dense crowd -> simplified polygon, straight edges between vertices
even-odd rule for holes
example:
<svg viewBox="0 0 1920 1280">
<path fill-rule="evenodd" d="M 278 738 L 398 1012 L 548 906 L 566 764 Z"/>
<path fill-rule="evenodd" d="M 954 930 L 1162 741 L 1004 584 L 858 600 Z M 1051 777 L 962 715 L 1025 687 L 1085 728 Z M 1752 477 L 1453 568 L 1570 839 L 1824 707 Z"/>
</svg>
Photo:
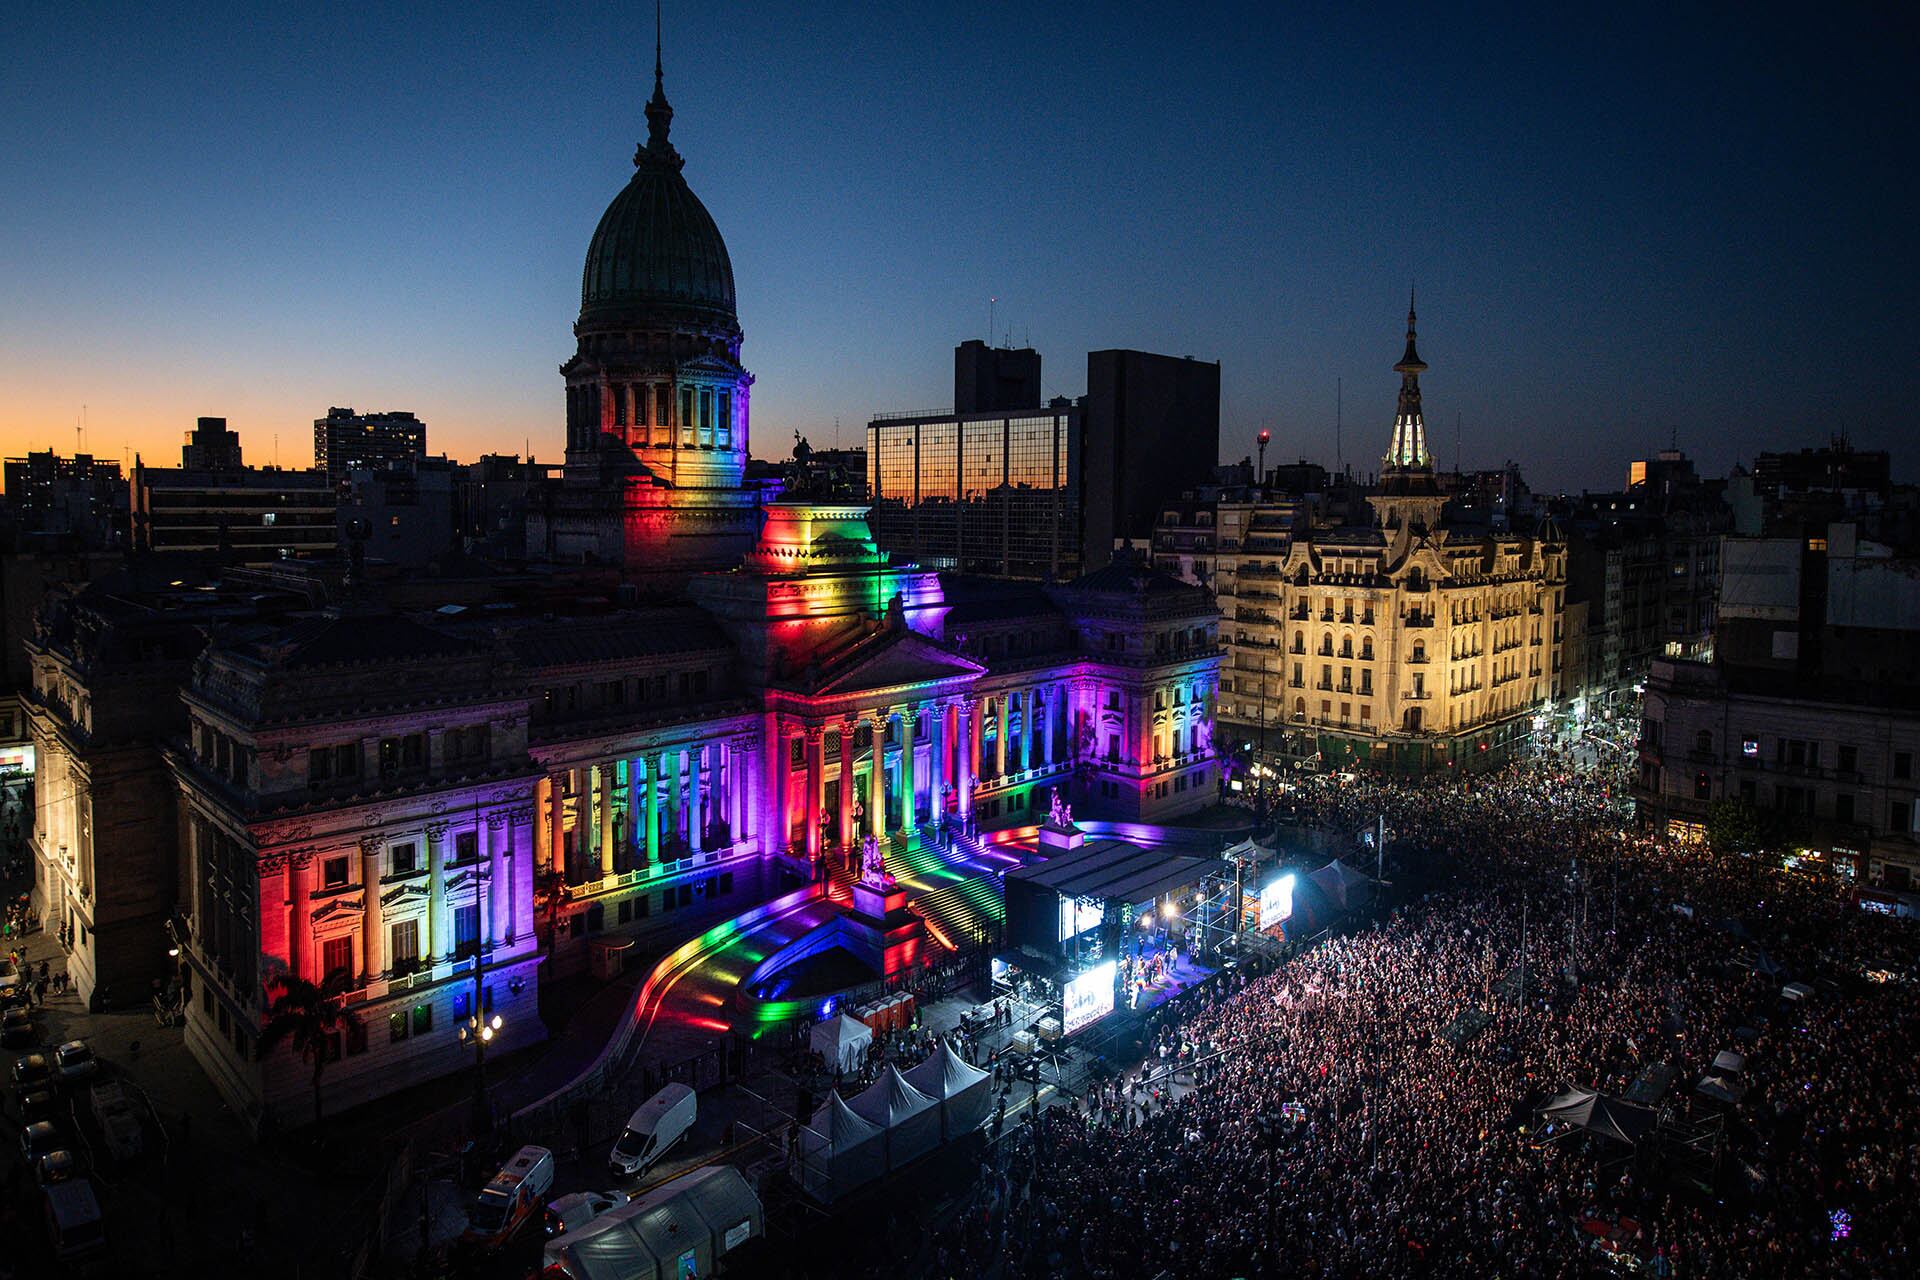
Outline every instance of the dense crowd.
<svg viewBox="0 0 1920 1280">
<path fill-rule="evenodd" d="M 1912 1001 L 1919 934 L 1911 923 L 1863 911 L 1843 888 L 1758 859 L 1678 846 L 1629 830 L 1618 768 L 1552 757 L 1465 784 L 1417 787 L 1361 778 L 1312 780 L 1292 796 L 1296 821 L 1355 832 L 1384 811 L 1405 871 L 1426 871 L 1430 889 L 1367 927 L 1297 955 L 1263 977 L 1225 982 L 1167 1009 L 1144 1083 L 1124 1081 L 1022 1121 L 994 1147 L 971 1208 L 935 1245 L 938 1274 L 1022 1277 L 1397 1276 L 1567 1276 L 1637 1270 L 1656 1277 L 1891 1276 L 1913 1273 L 1920 1146 L 1913 1141 L 1920 1034 Z M 1674 1069 L 1662 1103 L 1669 1125 L 1633 1144 L 1541 1127 L 1538 1107 L 1573 1086 L 1619 1095 L 1660 1062 Z M 1693 1089 L 1720 1049 L 1745 1052 L 1747 1095 L 1736 1104 L 1713 1102 Z M 1157 1063 L 1200 1063 L 1172 1089 Z M 1782 983 L 1798 979 L 1814 989 L 1803 1002 L 1783 999 Z M 1517 982 L 1524 913 L 1527 982 Z"/>
</svg>

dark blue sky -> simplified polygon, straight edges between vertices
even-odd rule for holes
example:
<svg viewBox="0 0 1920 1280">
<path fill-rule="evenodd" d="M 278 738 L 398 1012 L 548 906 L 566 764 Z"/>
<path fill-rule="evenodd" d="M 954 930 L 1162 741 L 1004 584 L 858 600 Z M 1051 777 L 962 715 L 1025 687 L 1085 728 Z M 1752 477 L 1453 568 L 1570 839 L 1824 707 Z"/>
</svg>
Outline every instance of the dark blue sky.
<svg viewBox="0 0 1920 1280">
<path fill-rule="evenodd" d="M 1041 348 L 1049 393 L 1080 394 L 1087 349 L 1126 345 L 1222 361 L 1224 455 L 1239 457 L 1263 423 L 1275 432 L 1270 457 L 1333 458 L 1335 380 L 1345 380 L 1346 457 L 1371 467 L 1387 441 L 1408 278 L 1418 278 L 1427 407 L 1439 457 L 1451 464 L 1457 413 L 1468 466 L 1516 458 L 1541 487 L 1618 485 L 1628 458 L 1677 439 L 1709 469 L 1846 428 L 1860 445 L 1902 447 L 1914 388 L 1915 29 L 1893 7 L 1718 16 L 1540 6 L 1479 12 L 1194 5 L 667 5 L 666 70 L 687 175 L 731 247 L 755 390 L 755 452 L 783 454 L 793 428 L 854 443 L 872 410 L 947 404 L 952 345 L 985 332 L 989 295 L 1013 338 Z M 651 6 L 302 7 L 264 19 L 246 5 L 166 17 L 146 7 L 25 4 L 0 14 L 0 446 L 70 448 L 83 402 L 95 453 L 170 453 L 195 413 L 227 414 L 257 461 L 306 462 L 313 420 L 331 404 L 417 410 L 438 449 L 561 452 L 562 383 L 585 246 L 600 212 L 626 179 L 651 79 Z"/>
</svg>

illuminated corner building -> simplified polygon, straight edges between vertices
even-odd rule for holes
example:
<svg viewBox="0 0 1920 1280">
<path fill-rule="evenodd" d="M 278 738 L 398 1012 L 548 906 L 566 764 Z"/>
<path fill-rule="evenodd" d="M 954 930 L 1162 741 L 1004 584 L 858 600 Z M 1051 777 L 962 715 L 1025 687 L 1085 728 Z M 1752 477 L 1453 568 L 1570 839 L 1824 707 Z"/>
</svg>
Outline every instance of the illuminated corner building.
<svg viewBox="0 0 1920 1280">
<path fill-rule="evenodd" d="M 502 1017 L 501 1052 L 543 1039 L 536 998 L 534 764 L 528 753 L 528 696 L 508 653 L 395 616 L 363 616 L 337 610 L 280 624 L 229 628 L 196 663 L 184 695 L 188 724 L 169 760 L 178 797 L 188 1046 L 223 1095 L 249 1123 L 300 1124 L 312 1116 L 311 1073 L 297 1053 L 255 1054 L 273 980 L 283 975 L 344 985 L 352 1020 L 326 1046 L 325 1107 L 335 1111 L 472 1063 L 455 1030 L 475 1005 Z"/>
<path fill-rule="evenodd" d="M 1374 517 L 1369 525 L 1296 526 L 1283 552 L 1251 572 L 1244 562 L 1236 571 L 1236 617 L 1225 702 L 1237 733 L 1272 741 L 1278 723 L 1281 751 L 1327 768 L 1366 767 L 1403 775 L 1492 768 L 1520 755 L 1559 695 L 1566 552 L 1558 528 L 1549 520 L 1536 535 L 1450 520 L 1427 443 L 1418 376 L 1428 368 L 1417 352 L 1410 308 L 1397 411 L 1379 482 L 1367 498 Z"/>
<path fill-rule="evenodd" d="M 325 417 L 314 421 L 314 467 L 338 482 L 351 470 L 409 468 L 427 456 L 426 425 L 411 412 L 400 411 L 360 414 L 349 408 L 331 407 Z"/>
<path fill-rule="evenodd" d="M 227 428 L 225 419 L 202 417 L 183 450 L 181 468 L 149 468 L 136 456 L 131 486 L 132 545 L 140 551 L 222 553 L 248 563 L 330 554 L 337 549 L 336 492 L 325 471 L 246 467 L 242 463 L 238 434 Z"/>
<path fill-rule="evenodd" d="M 657 59 L 654 93 L 646 108 L 649 137 L 635 152 L 633 177 L 608 206 L 590 242 L 584 266 L 575 355 L 560 368 L 566 383 L 566 447 L 563 480 L 545 490 L 527 517 L 527 550 L 534 558 L 617 565 L 628 579 L 669 580 L 735 563 L 754 541 L 756 490 L 742 485 L 748 446 L 750 375 L 740 363 L 742 337 L 730 260 L 718 228 L 682 174 L 683 159 L 668 139 L 672 116 Z"/>
<path fill-rule="evenodd" d="M 32 674 L 21 701 L 40 777 L 28 848 L 34 863 L 33 903 L 51 933 L 64 929 L 70 939 L 65 968 L 82 1001 L 94 1007 L 111 993 L 120 1008 L 146 998 L 151 980 L 170 977 L 164 926 L 175 904 L 174 790 L 162 752 L 185 731 L 186 717 L 179 693 L 204 645 L 205 629 L 292 603 L 258 582 L 241 591 L 224 591 L 196 574 L 150 562 L 121 569 L 93 583 L 49 590 L 24 649 Z M 141 581 L 156 569 L 162 577 Z"/>
</svg>

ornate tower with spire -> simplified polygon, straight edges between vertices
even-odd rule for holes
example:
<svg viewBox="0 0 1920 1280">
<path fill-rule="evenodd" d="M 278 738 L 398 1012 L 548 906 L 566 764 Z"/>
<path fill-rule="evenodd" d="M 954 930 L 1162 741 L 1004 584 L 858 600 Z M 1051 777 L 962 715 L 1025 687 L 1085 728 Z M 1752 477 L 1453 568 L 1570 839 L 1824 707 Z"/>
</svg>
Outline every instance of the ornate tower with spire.
<svg viewBox="0 0 1920 1280">
<path fill-rule="evenodd" d="M 535 556 L 619 564 L 628 578 L 657 578 L 732 566 L 753 543 L 755 493 L 742 485 L 749 440 L 749 395 L 753 379 L 740 362 L 742 341 L 730 257 L 715 222 L 683 177 L 684 159 L 669 139 L 674 112 L 666 96 L 658 25 L 653 93 L 644 109 L 648 136 L 634 151 L 632 176 L 606 209 L 590 241 L 583 270 L 575 355 L 560 368 L 566 383 L 566 445 L 564 481 L 529 518 L 529 551 Z"/>
<path fill-rule="evenodd" d="M 1390 444 L 1382 460 L 1380 492 L 1369 499 L 1383 525 L 1390 529 L 1404 526 L 1422 533 L 1437 526 L 1444 500 L 1435 477 L 1424 423 L 1419 375 L 1429 367 L 1418 355 L 1416 344 L 1416 318 L 1413 295 L 1410 289 L 1405 350 L 1393 369 L 1402 376 Z"/>
</svg>

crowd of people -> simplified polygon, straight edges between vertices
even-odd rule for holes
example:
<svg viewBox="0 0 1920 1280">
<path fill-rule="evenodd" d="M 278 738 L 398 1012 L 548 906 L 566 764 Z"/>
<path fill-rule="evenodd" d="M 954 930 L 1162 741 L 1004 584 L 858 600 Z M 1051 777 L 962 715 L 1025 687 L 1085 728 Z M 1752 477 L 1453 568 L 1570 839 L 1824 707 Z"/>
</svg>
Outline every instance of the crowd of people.
<svg viewBox="0 0 1920 1280">
<path fill-rule="evenodd" d="M 1291 796 L 1296 822 L 1356 832 L 1384 812 L 1402 872 L 1427 887 L 1370 924 L 1292 957 L 1265 976 L 1219 981 L 1160 1010 L 1156 1041 L 1140 1074 L 1023 1119 L 993 1148 L 968 1211 L 935 1241 L 932 1264 L 940 1276 L 1072 1277 L 1305 1275 L 1551 1277 L 1639 1270 L 1656 1277 L 1893 1276 L 1912 1272 L 1919 1230 L 1906 1210 L 1920 1184 L 1916 1077 L 1920 1032 L 1912 997 L 1920 937 L 1912 923 L 1864 911 L 1843 886 L 1783 870 L 1778 862 L 1679 845 L 1632 830 L 1617 755 L 1594 763 L 1557 754 L 1465 783 L 1410 785 L 1363 777 L 1311 779 Z M 1538 1108 L 1570 1087 L 1621 1095 L 1657 1063 L 1672 1067 L 1661 1128 L 1633 1143 L 1542 1128 Z M 1738 1045 L 1748 1059 L 1744 1099 L 1715 1103 L 1693 1089 L 1719 1051 Z M 1814 988 L 1804 1002 L 1781 998 L 1789 978 Z"/>
</svg>

